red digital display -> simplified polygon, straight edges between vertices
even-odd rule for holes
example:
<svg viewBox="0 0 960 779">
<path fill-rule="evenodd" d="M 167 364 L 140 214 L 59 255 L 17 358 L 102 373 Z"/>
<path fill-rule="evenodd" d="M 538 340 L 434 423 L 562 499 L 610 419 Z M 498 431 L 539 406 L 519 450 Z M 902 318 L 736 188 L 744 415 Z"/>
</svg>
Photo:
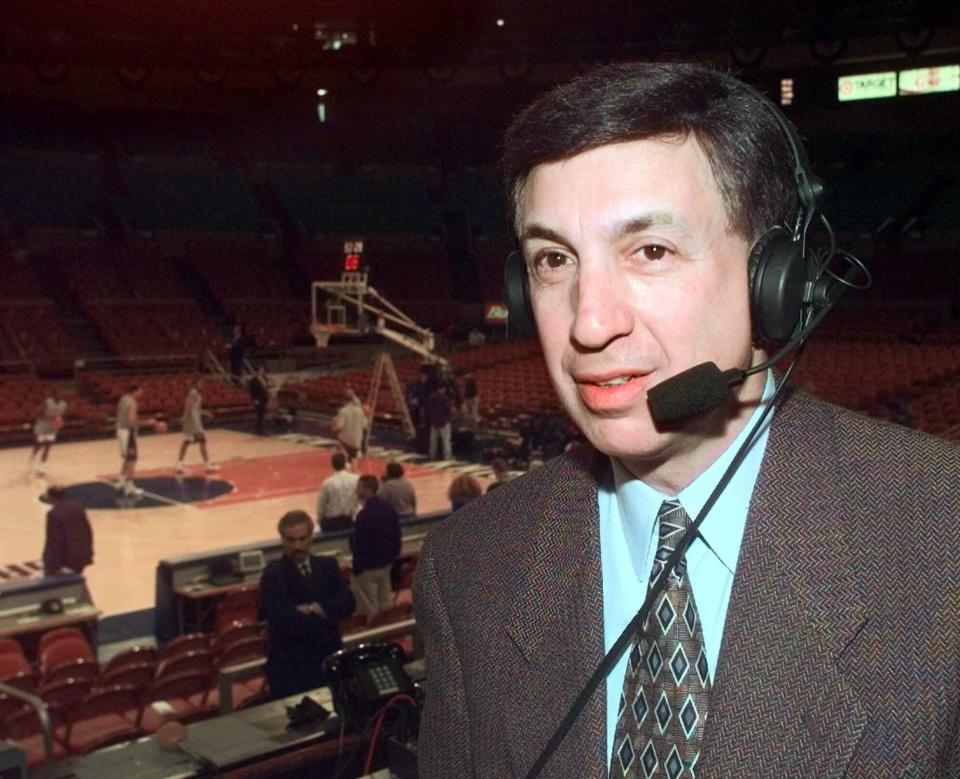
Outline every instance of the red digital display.
<svg viewBox="0 0 960 779">
<path fill-rule="evenodd" d="M 360 266 L 360 255 L 356 254 L 345 254 L 343 269 L 346 272 L 355 272 L 359 270 Z"/>
</svg>

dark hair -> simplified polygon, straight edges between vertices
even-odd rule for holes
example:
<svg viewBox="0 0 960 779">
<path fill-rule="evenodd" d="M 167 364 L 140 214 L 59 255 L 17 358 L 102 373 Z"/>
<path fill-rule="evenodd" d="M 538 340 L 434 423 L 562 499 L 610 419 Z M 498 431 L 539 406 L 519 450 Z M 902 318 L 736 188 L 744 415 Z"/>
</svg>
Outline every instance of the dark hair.
<svg viewBox="0 0 960 779">
<path fill-rule="evenodd" d="M 127 385 L 127 394 L 131 394 L 138 390 L 142 386 L 140 382 L 132 382 Z"/>
<path fill-rule="evenodd" d="M 607 144 L 654 138 L 682 141 L 692 135 L 703 148 L 726 208 L 730 231 L 752 243 L 776 225 L 792 226 L 799 204 L 792 174 L 794 163 L 789 144 L 773 112 L 778 109 L 753 88 L 732 77 L 706 67 L 688 63 L 627 63 L 601 67 L 545 94 L 519 114 L 506 132 L 501 165 L 511 210 L 510 220 L 516 232 L 518 212 L 528 175 L 535 166 L 568 158 Z"/>
<path fill-rule="evenodd" d="M 331 464 L 334 470 L 338 471 L 343 469 L 346 465 L 347 459 L 343 452 L 338 451 L 333 454 L 331 460 Z"/>
<path fill-rule="evenodd" d="M 313 529 L 314 521 L 304 510 L 291 510 L 284 514 L 278 522 L 278 533 L 282 536 L 288 530 L 294 527 L 304 524 L 309 525 Z"/>
<path fill-rule="evenodd" d="M 375 494 L 377 493 L 379 486 L 379 480 L 373 475 L 366 474 L 360 476 L 357 483 L 361 485 L 366 489 Z"/>
<path fill-rule="evenodd" d="M 483 494 L 483 488 L 479 480 L 468 474 L 461 474 L 454 479 L 450 484 L 448 490 L 448 497 L 451 501 L 456 498 L 475 497 L 479 496 Z"/>
<path fill-rule="evenodd" d="M 391 462 L 386 465 L 385 476 L 388 479 L 393 479 L 402 477 L 404 473 L 403 466 L 399 463 L 395 462 Z"/>
</svg>

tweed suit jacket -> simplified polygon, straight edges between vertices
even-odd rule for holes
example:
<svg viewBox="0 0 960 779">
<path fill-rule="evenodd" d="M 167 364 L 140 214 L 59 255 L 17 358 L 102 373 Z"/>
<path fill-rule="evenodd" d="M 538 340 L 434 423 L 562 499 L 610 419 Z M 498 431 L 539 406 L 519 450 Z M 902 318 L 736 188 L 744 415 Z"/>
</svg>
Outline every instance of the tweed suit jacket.
<svg viewBox="0 0 960 779">
<path fill-rule="evenodd" d="M 960 451 L 946 442 L 865 418 L 793 391 L 776 411 L 743 536 L 697 773 L 697 777 L 960 777 L 958 706 L 960 696 L 960 546 L 958 542 Z M 458 511 L 424 544 L 415 587 L 416 615 L 426 642 L 427 695 L 420 735 L 420 775 L 423 779 L 524 776 L 603 654 L 602 597 L 596 485 L 611 477 L 608 458 L 588 449 L 559 458 Z M 541 776 L 597 778 L 607 776 L 604 685 L 600 686 Z"/>
</svg>

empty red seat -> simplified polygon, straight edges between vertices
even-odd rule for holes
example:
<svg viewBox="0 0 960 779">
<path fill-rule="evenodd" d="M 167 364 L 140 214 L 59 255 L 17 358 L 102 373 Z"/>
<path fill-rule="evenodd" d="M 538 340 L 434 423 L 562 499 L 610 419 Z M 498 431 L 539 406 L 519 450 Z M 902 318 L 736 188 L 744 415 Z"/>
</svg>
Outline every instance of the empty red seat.
<svg viewBox="0 0 960 779">
<path fill-rule="evenodd" d="M 217 606 L 215 623 L 218 634 L 235 621 L 246 622 L 256 622 L 259 616 L 260 593 L 258 588 L 242 588 L 229 593 L 225 597 Z"/>
<path fill-rule="evenodd" d="M 171 720 L 186 722 L 194 721 L 217 714 L 216 710 L 207 706 L 210 674 L 201 672 L 187 672 L 158 681 L 147 697 L 147 702 L 142 711 L 139 726 L 144 733 L 154 733 L 160 725 Z"/>
<path fill-rule="evenodd" d="M 0 654 L 0 679 L 4 679 L 11 676 L 21 673 L 32 672 L 31 666 L 22 653 L 9 652 L 4 654 Z"/>
<path fill-rule="evenodd" d="M 63 680 L 72 679 L 87 681 L 92 685 L 97 681 L 100 675 L 99 665 L 96 661 L 79 658 L 62 663 L 50 669 L 42 679 L 42 685 L 47 686 Z"/>
<path fill-rule="evenodd" d="M 24 656 L 22 647 L 17 640 L 8 638 L 0 638 L 0 656 L 7 654 L 14 654 Z"/>
<path fill-rule="evenodd" d="M 121 651 L 112 657 L 105 665 L 103 671 L 104 675 L 123 667 L 132 666 L 137 666 L 148 664 L 152 666 L 156 666 L 159 655 L 158 650 L 154 647 L 137 645 Z"/>
<path fill-rule="evenodd" d="M 33 670 L 28 671 L 22 671 L 6 676 L 0 677 L 0 682 L 7 685 L 29 693 L 35 693 L 38 686 L 38 676 Z"/>
<path fill-rule="evenodd" d="M 208 649 L 187 652 L 161 661 L 156 670 L 155 677 L 157 681 L 187 672 L 201 672 L 209 675 L 214 670 L 215 664 L 213 655 Z"/>
<path fill-rule="evenodd" d="M 231 625 L 218 634 L 215 638 L 215 648 L 217 652 L 221 653 L 230 648 L 233 644 L 246 639 L 263 635 L 264 631 L 264 627 L 260 623 L 250 622 L 234 621 Z"/>
<path fill-rule="evenodd" d="M 92 687 L 92 682 L 84 680 L 67 679 L 47 685 L 42 685 L 38 691 L 38 694 L 51 710 L 61 712 L 66 710 L 86 698 Z"/>
<path fill-rule="evenodd" d="M 12 716 L 22 710 L 26 706 L 25 702 L 15 697 L 0 693 L 0 726 Z"/>
<path fill-rule="evenodd" d="M 95 661 L 92 649 L 85 638 L 65 637 L 49 643 L 40 650 L 39 661 L 41 676 L 45 677 L 57 667 L 80 660 Z"/>
<path fill-rule="evenodd" d="M 153 685 L 155 674 L 155 666 L 148 663 L 144 663 L 137 665 L 121 666 L 112 670 L 103 672 L 97 687 L 104 688 L 118 686 L 128 686 L 141 693 L 146 691 Z"/>
<path fill-rule="evenodd" d="M 81 640 L 87 644 L 87 639 L 84 633 L 78 628 L 67 627 L 65 628 L 59 628 L 45 633 L 41 636 L 38 647 L 38 656 L 41 655 L 46 648 L 53 643 L 68 638 Z"/>
<path fill-rule="evenodd" d="M 266 657 L 268 643 L 265 637 L 259 636 L 253 636 L 235 642 L 220 655 L 218 664 L 220 668 L 227 667 Z"/>
<path fill-rule="evenodd" d="M 161 661 L 168 660 L 182 654 L 194 651 L 203 650 L 208 650 L 210 643 L 210 636 L 204 633 L 194 633 L 184 635 L 173 639 L 164 646 L 159 655 Z"/>
<path fill-rule="evenodd" d="M 31 708 L 25 708 L 10 717 L 0 725 L 0 738 L 10 742 L 24 751 L 28 768 L 34 767 L 44 763 L 47 758 L 41 721 L 35 710 Z M 57 728 L 55 715 L 51 714 L 52 723 L 55 728 L 52 741 L 53 759 L 58 760 L 66 756 L 67 752 L 61 741 L 62 735 L 62 728 Z"/>
<path fill-rule="evenodd" d="M 140 702 L 134 688 L 125 686 L 112 686 L 92 693 L 66 713 L 66 729 L 65 742 L 68 750 L 74 753 L 83 753 L 136 738 L 140 733 L 136 724 L 139 719 Z"/>
</svg>

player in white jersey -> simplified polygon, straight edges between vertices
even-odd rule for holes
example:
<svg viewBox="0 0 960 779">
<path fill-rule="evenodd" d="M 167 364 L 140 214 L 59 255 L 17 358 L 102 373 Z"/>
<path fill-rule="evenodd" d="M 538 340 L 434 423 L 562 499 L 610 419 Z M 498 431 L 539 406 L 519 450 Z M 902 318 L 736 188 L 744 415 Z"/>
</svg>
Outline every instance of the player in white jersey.
<svg viewBox="0 0 960 779">
<path fill-rule="evenodd" d="M 56 440 L 58 431 L 63 427 L 67 404 L 60 396 L 59 388 L 54 387 L 38 410 L 33 429 L 35 439 L 35 443 L 30 456 L 30 463 L 36 476 L 42 476 L 45 472 L 45 467 L 52 445 Z M 40 455 L 39 462 L 35 462 L 38 454 Z"/>
<path fill-rule="evenodd" d="M 190 445 L 194 443 L 198 444 L 207 472 L 216 472 L 220 468 L 209 460 L 203 423 L 204 416 L 209 412 L 203 412 L 201 386 L 204 379 L 198 378 L 191 386 L 185 398 L 182 422 L 183 439 L 175 469 L 177 473 L 185 472 L 184 458 Z"/>
<path fill-rule="evenodd" d="M 143 393 L 143 387 L 138 383 L 133 383 L 128 388 L 127 392 L 119 398 L 116 415 L 116 433 L 122 458 L 120 478 L 117 484 L 117 489 L 122 491 L 127 497 L 138 497 L 143 494 L 143 490 L 136 487 L 134 480 L 138 449 L 137 433 L 139 425 L 138 402 Z"/>
</svg>

